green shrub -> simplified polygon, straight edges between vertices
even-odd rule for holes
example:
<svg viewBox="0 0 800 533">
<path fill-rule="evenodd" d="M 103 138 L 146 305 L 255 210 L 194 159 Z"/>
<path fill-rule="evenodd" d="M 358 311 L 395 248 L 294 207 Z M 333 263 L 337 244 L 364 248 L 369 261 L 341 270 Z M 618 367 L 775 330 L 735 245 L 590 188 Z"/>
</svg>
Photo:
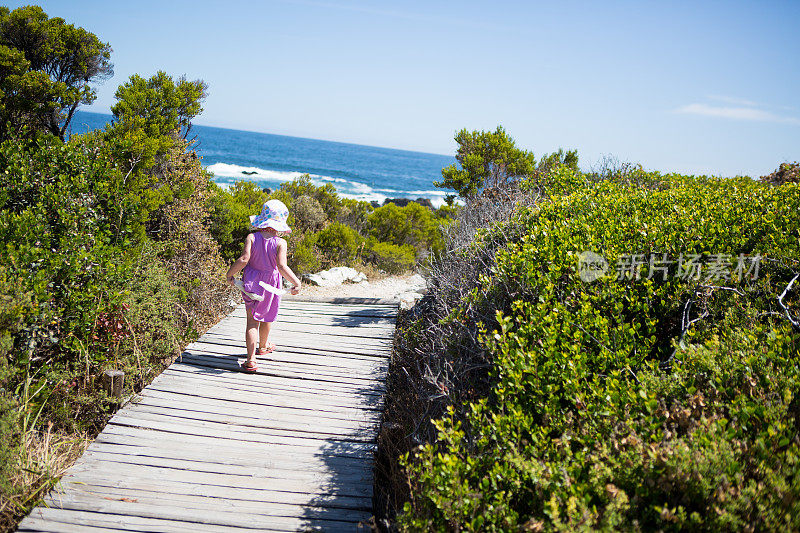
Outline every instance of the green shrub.
<svg viewBox="0 0 800 533">
<path fill-rule="evenodd" d="M 440 251 L 443 245 L 441 230 L 442 219 L 438 218 L 432 210 L 415 202 L 411 202 L 403 207 L 397 207 L 394 203 L 389 203 L 374 210 L 367 218 L 366 223 L 369 235 L 380 241 L 400 246 L 409 245 L 417 249 L 417 256 L 423 256 L 430 252 Z"/>
<path fill-rule="evenodd" d="M 317 234 L 309 233 L 302 238 L 289 255 L 288 260 L 289 265 L 298 276 L 319 271 L 322 265 L 318 253 L 314 250 L 318 239 Z"/>
<path fill-rule="evenodd" d="M 798 290 L 785 291 L 800 269 L 800 186 L 769 187 L 746 179 L 722 180 L 655 174 L 636 169 L 617 178 L 599 180 L 562 167 L 542 179 L 551 197 L 519 212 L 514 220 L 481 233 L 469 253 L 478 255 L 500 242 L 485 271 L 457 292 L 433 292 L 434 298 L 455 295 L 462 303 L 446 319 L 456 325 L 479 322 L 477 339 L 489 364 L 490 393 L 467 403 L 452 402 L 447 415 L 436 422 L 437 441 L 423 446 L 405 458 L 411 491 L 398 526 L 407 530 L 681 530 L 797 530 L 800 526 L 800 439 L 798 435 L 800 375 L 796 321 L 800 311 Z M 673 264 L 667 276 L 615 278 L 617 264 L 626 254 L 665 255 L 677 260 L 683 254 L 726 255 L 735 263 L 739 254 L 763 256 L 759 278 L 679 279 Z M 447 374 L 447 357 L 462 358 L 462 336 L 432 341 L 442 355 L 436 388 L 452 398 L 469 396 L 469 391 L 450 391 L 456 379 Z M 589 249 L 608 259 L 611 274 L 589 283 L 580 280 L 579 254 Z M 475 312 L 487 307 L 498 310 L 490 321 Z"/>
<path fill-rule="evenodd" d="M 407 245 L 398 246 L 390 243 L 380 242 L 372 238 L 367 242 L 367 258 L 377 267 L 391 274 L 398 274 L 408 271 L 413 268 L 415 261 L 415 251 L 414 247 Z"/>
<path fill-rule="evenodd" d="M 353 229 L 341 223 L 335 222 L 316 234 L 316 247 L 320 252 L 327 267 L 331 266 L 351 264 L 356 258 L 365 240 Z"/>
<path fill-rule="evenodd" d="M 294 231 L 309 231 L 313 232 L 322 229 L 327 221 L 327 217 L 321 205 L 317 199 L 307 195 L 303 195 L 292 201 L 292 213 L 295 225 Z"/>
</svg>

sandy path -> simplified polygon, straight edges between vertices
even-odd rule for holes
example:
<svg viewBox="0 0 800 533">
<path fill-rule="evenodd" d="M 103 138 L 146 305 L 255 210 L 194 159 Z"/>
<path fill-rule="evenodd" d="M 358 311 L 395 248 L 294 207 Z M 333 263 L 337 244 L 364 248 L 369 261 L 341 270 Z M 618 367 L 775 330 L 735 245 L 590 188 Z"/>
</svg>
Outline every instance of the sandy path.
<svg viewBox="0 0 800 533">
<path fill-rule="evenodd" d="M 415 299 L 425 287 L 425 281 L 419 274 L 400 276 L 391 276 L 378 280 L 353 284 L 347 283 L 332 287 L 319 287 L 304 282 L 301 295 L 309 297 L 332 298 L 343 297 L 400 299 L 402 303 Z"/>
</svg>

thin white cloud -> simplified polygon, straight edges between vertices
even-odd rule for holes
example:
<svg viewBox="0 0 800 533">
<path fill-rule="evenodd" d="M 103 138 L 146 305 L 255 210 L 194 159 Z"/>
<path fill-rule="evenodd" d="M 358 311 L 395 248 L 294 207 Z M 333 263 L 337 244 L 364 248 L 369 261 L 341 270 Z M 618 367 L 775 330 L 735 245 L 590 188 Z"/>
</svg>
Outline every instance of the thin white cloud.
<svg viewBox="0 0 800 533">
<path fill-rule="evenodd" d="M 746 99 L 737 97 L 722 95 L 709 95 L 708 98 L 714 100 L 727 104 L 737 106 L 756 107 L 760 105 L 753 101 Z"/>
<path fill-rule="evenodd" d="M 738 120 L 792 124 L 800 124 L 800 119 L 794 117 L 782 116 L 766 111 L 752 107 L 746 107 L 740 106 L 736 107 L 716 106 L 699 103 L 693 103 L 677 109 L 677 113 L 705 116 Z"/>
</svg>

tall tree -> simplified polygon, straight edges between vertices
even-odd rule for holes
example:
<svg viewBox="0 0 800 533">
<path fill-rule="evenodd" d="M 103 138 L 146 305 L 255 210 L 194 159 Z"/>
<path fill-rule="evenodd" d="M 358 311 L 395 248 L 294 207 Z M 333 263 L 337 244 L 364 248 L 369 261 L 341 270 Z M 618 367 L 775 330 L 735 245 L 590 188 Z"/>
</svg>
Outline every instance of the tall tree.
<svg viewBox="0 0 800 533">
<path fill-rule="evenodd" d="M 51 18 L 38 6 L 26 6 L 11 11 L 5 7 L 0 7 L 0 120 L 0 138 L 25 127 L 48 131 L 63 140 L 74 113 L 80 104 L 89 104 L 95 100 L 96 92 L 89 84 L 113 76 L 113 66 L 110 61 L 111 48 L 85 29 L 76 27 L 57 17 Z"/>
<path fill-rule="evenodd" d="M 141 233 L 156 226 L 154 213 L 163 206 L 191 192 L 187 189 L 191 184 L 180 178 L 176 165 L 191 144 L 186 139 L 191 128 L 191 121 L 202 112 L 202 103 L 207 93 L 207 84 L 201 80 L 188 80 L 183 77 L 174 79 L 162 70 L 147 79 L 135 74 L 116 90 L 117 103 L 111 108 L 114 119 L 102 134 L 109 159 L 117 162 L 120 173 L 117 182 L 111 186 L 116 191 L 112 196 L 118 204 L 108 209 L 119 209 L 120 224 L 126 223 L 134 233 Z"/>
<path fill-rule="evenodd" d="M 545 155 L 541 157 L 537 167 L 537 172 L 547 172 L 558 166 L 563 165 L 575 170 L 579 170 L 578 163 L 578 154 L 577 150 L 569 150 L 565 152 L 563 148 L 559 148 L 559 150 L 550 154 Z"/>
<path fill-rule="evenodd" d="M 114 120 L 108 131 L 109 137 L 115 140 L 117 153 L 115 159 L 128 163 L 123 165 L 137 172 L 141 171 L 151 173 L 158 170 L 163 163 L 163 157 L 179 138 L 186 140 L 191 129 L 191 121 L 203 111 L 202 103 L 207 94 L 207 84 L 201 80 L 188 80 L 184 77 L 174 79 L 162 70 L 148 79 L 136 74 L 132 75 L 127 82 L 119 86 L 115 95 L 117 102 L 111 109 Z"/>
<path fill-rule="evenodd" d="M 531 175 L 535 169 L 534 153 L 516 148 L 514 141 L 501 126 L 493 132 L 479 131 L 468 132 L 465 128 L 459 131 L 455 138 L 458 145 L 456 159 L 461 168 L 452 165 L 442 170 L 443 181 L 433 183 L 438 187 L 454 189 L 461 196 L 466 199 L 474 198 L 482 188 L 501 187 L 524 176 Z"/>
</svg>

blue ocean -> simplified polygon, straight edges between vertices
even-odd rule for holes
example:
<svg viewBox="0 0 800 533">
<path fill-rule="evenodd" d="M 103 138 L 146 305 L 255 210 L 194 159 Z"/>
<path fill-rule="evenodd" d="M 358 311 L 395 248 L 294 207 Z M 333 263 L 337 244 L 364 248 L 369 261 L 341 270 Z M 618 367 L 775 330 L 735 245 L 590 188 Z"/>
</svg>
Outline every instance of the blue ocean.
<svg viewBox="0 0 800 533">
<path fill-rule="evenodd" d="M 454 163 L 455 159 L 449 156 L 295 137 L 194 125 L 191 133 L 197 137 L 195 148 L 202 158 L 203 165 L 214 174 L 214 181 L 223 186 L 242 180 L 254 181 L 264 188 L 276 189 L 280 184 L 307 173 L 316 184 L 332 183 L 341 196 L 362 200 L 382 202 L 387 198 L 428 198 L 437 206 L 443 204 L 447 191 L 434 187 L 433 182 L 441 179 L 441 169 Z M 81 111 L 77 111 L 71 125 L 71 131 L 76 134 L 102 127 L 112 119 L 111 115 Z"/>
</svg>

